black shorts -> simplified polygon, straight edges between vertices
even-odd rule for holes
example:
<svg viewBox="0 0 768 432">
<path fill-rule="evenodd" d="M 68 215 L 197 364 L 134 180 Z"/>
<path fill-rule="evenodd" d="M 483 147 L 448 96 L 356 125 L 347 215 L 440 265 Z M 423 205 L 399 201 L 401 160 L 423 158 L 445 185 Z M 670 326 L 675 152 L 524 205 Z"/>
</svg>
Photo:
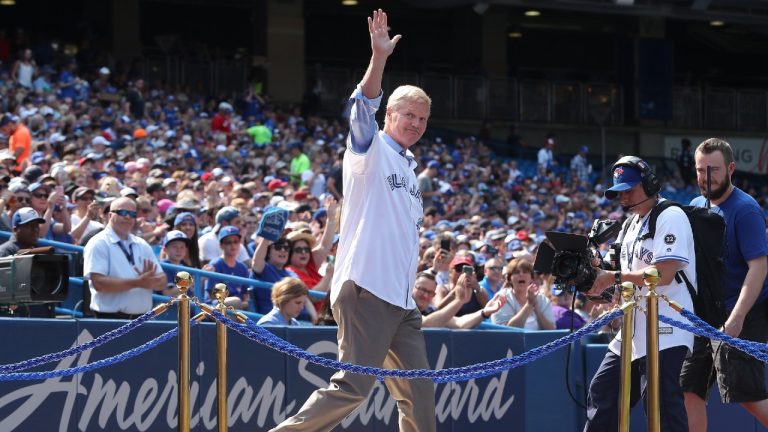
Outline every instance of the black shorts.
<svg viewBox="0 0 768 432">
<path fill-rule="evenodd" d="M 683 364 L 680 381 L 683 391 L 695 393 L 706 401 L 709 391 L 716 378 L 722 402 L 727 403 L 740 403 L 757 401 L 768 399 L 765 383 L 765 365 L 762 361 L 724 343 L 697 336 L 695 339 L 693 353 Z M 768 343 L 768 301 L 764 301 L 753 307 L 747 315 L 739 339 Z"/>
</svg>

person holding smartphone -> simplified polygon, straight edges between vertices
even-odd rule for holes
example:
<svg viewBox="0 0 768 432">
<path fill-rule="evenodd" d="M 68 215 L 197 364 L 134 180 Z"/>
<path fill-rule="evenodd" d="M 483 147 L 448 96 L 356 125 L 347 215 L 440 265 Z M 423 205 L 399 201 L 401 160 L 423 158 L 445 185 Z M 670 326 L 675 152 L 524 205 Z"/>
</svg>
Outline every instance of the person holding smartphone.
<svg viewBox="0 0 768 432">
<path fill-rule="evenodd" d="M 456 255 L 450 263 L 448 272 L 449 276 L 447 283 L 439 284 L 437 290 L 437 294 L 435 298 L 435 304 L 438 309 L 444 308 L 456 297 L 459 277 L 463 274 L 473 278 L 475 283 L 470 299 L 462 305 L 460 309 L 456 312 L 456 316 L 462 316 L 483 309 L 488 302 L 489 298 L 488 294 L 484 289 L 480 289 L 476 282 L 477 281 L 474 270 L 474 261 L 470 255 Z"/>
</svg>

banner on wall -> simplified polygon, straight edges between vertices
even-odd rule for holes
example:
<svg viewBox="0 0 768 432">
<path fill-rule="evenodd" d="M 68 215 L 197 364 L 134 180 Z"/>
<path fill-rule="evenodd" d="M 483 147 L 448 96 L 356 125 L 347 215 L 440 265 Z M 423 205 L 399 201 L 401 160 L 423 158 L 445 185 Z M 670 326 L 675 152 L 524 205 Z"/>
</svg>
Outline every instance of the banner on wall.
<svg viewBox="0 0 768 432">
<path fill-rule="evenodd" d="M 768 137 L 762 138 L 726 137 L 720 137 L 729 143 L 733 149 L 736 166 L 736 170 L 753 174 L 768 174 Z M 667 158 L 676 159 L 681 149 L 681 139 L 688 138 L 692 144 L 692 152 L 703 141 L 711 137 L 709 136 L 692 136 L 670 135 L 664 137 L 664 153 Z"/>
<path fill-rule="evenodd" d="M 79 375 L 34 381 L 0 382 L 0 431 L 81 431 L 102 430 L 175 431 L 177 427 L 177 341 L 171 340 L 125 362 Z M 334 371 L 294 358 L 290 358 L 230 331 L 228 345 L 228 407 L 230 432 L 267 430 L 294 413 L 316 388 L 325 387 Z M 526 419 L 526 406 L 519 395 L 528 385 L 524 366 L 482 379 L 436 385 L 436 412 L 439 431 L 468 430 L 481 424 L 484 431 L 522 429 Z M 62 321 L 7 319 L 1 321 L 0 343 L 17 348 L 0 352 L 0 364 L 8 364 L 71 348 L 117 327 L 122 323 L 96 320 Z M 426 332 L 429 363 L 433 369 L 464 366 L 511 356 L 524 350 L 523 334 L 508 332 L 456 332 L 438 330 Z M 193 431 L 214 431 L 217 426 L 215 327 L 210 323 L 193 327 L 191 337 L 191 425 Z M 339 431 L 398 431 L 398 411 L 384 384 L 377 381 L 368 399 L 341 423 Z M 76 367 L 117 354 L 142 344 L 173 328 L 173 324 L 151 322 L 99 348 L 30 370 L 37 371 Z M 277 335 L 316 354 L 335 359 L 337 349 L 335 328 L 273 328 Z M 554 415 L 553 422 L 573 419 Z M 554 331 L 549 340 L 563 335 Z M 554 361 L 563 362 L 562 353 Z M 30 341 L 19 345 L 18 340 Z"/>
</svg>

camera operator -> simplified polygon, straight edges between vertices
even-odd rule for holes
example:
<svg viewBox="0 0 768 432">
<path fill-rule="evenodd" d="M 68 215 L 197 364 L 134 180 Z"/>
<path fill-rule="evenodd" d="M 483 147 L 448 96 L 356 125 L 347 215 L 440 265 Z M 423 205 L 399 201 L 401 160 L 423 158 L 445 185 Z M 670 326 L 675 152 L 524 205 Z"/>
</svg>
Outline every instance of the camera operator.
<svg viewBox="0 0 768 432">
<path fill-rule="evenodd" d="M 14 212 L 11 222 L 13 227 L 13 234 L 6 242 L 0 245 L 0 257 L 5 257 L 23 254 L 34 248 L 40 237 L 40 227 L 45 221 L 32 207 L 23 207 Z M 54 304 L 38 304 L 15 306 L 11 306 L 6 310 L 0 310 L 0 316 L 34 317 L 43 318 L 54 318 Z"/>
<path fill-rule="evenodd" d="M 631 213 L 617 240 L 621 246 L 620 271 L 599 271 L 588 294 L 597 295 L 613 285 L 629 282 L 636 284 L 636 300 L 641 307 L 645 307 L 643 272 L 652 265 L 659 270 L 661 278 L 656 290 L 687 309 L 692 310 L 692 300 L 684 282 L 676 282 L 675 277 L 676 271 L 683 270 L 690 281 L 695 285 L 695 256 L 692 232 L 687 217 L 681 209 L 673 206 L 660 213 L 657 220 L 656 233 L 653 238 L 642 238 L 648 231 L 649 215 L 654 206 L 663 199 L 657 195 L 662 186 L 646 162 L 634 156 L 627 156 L 618 160 L 612 167 L 613 186 L 605 191 L 605 198 L 618 199 L 625 212 Z M 693 347 L 693 334 L 671 327 L 659 327 L 659 369 L 661 430 L 688 432 L 688 423 L 679 379 L 683 361 Z M 583 431 L 615 430 L 618 425 L 618 392 L 620 381 L 620 341 L 623 336 L 620 332 L 609 345 L 608 350 L 590 385 L 588 400 L 587 422 Z M 646 379 L 640 379 L 646 370 L 646 317 L 644 313 L 636 313 L 633 332 L 631 373 L 633 382 L 630 400 L 631 406 L 646 394 Z M 673 310 L 662 300 L 659 304 L 659 314 L 673 316 Z"/>
</svg>

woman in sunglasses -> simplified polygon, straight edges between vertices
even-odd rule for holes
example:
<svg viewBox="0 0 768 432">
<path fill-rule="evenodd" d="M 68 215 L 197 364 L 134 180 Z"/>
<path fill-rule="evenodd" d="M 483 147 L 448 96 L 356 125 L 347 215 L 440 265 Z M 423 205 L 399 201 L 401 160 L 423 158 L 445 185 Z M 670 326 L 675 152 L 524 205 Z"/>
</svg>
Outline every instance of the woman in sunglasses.
<svg viewBox="0 0 768 432">
<path fill-rule="evenodd" d="M 262 237 L 258 237 L 255 251 L 251 261 L 251 277 L 264 282 L 273 283 L 281 280 L 286 277 L 298 277 L 292 271 L 285 269 L 289 258 L 290 244 L 284 236 L 274 242 Z M 251 293 L 252 303 L 255 307 L 257 313 L 265 314 L 271 311 L 273 306 L 269 290 L 253 288 Z"/>
</svg>

